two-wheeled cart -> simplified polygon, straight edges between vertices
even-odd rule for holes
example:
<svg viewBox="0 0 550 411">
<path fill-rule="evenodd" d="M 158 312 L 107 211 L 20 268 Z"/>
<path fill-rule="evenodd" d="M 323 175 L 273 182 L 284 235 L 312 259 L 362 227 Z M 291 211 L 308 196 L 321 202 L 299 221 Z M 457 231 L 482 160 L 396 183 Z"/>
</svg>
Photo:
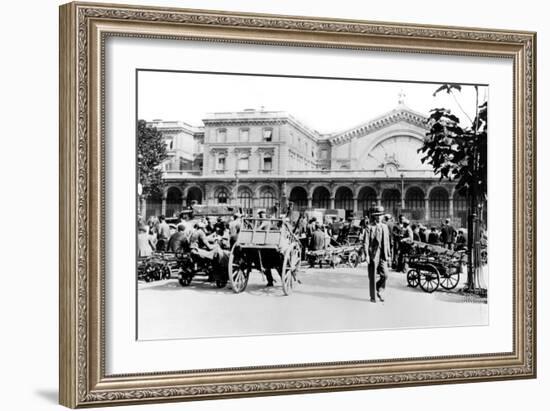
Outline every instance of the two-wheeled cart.
<svg viewBox="0 0 550 411">
<path fill-rule="evenodd" d="M 276 269 L 281 278 L 282 288 L 285 295 L 290 295 L 296 281 L 301 259 L 301 245 L 297 237 L 292 233 L 292 229 L 285 220 L 278 219 L 244 218 L 238 237 L 230 253 L 228 267 L 228 276 L 234 293 L 240 293 L 246 289 L 250 273 L 254 270 L 264 273 L 268 270 Z"/>
</svg>

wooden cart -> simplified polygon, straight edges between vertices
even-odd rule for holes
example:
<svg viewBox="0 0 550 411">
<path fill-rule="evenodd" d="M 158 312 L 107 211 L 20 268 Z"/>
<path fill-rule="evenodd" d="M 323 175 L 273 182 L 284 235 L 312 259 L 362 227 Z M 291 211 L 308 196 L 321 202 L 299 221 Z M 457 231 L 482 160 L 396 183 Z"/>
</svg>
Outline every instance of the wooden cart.
<svg viewBox="0 0 550 411">
<path fill-rule="evenodd" d="M 240 293 L 246 289 L 251 271 L 256 270 L 264 273 L 268 270 L 275 268 L 281 276 L 282 288 L 285 295 L 290 295 L 297 279 L 297 273 L 301 259 L 301 245 L 297 237 L 293 234 L 290 226 L 283 219 L 244 218 L 237 240 L 230 253 L 228 268 L 228 275 L 230 283 L 235 293 Z"/>
<path fill-rule="evenodd" d="M 415 241 L 407 240 L 408 249 L 406 253 L 406 263 L 408 267 L 407 280 L 410 287 L 419 287 L 426 292 L 431 293 L 441 287 L 447 290 L 452 290 L 458 285 L 463 266 L 467 260 L 464 251 L 455 251 L 444 248 Z"/>
</svg>

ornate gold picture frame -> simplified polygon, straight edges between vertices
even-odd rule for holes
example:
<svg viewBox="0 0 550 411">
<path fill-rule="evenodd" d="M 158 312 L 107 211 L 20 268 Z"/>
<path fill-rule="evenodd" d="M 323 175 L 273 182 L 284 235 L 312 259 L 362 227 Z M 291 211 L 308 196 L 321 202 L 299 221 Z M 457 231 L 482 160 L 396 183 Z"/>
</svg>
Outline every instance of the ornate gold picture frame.
<svg viewBox="0 0 550 411">
<path fill-rule="evenodd" d="M 82 3 L 70 3 L 60 7 L 60 328 L 60 403 L 71 408 L 135 403 L 208 399 L 436 384 L 531 378 L 536 375 L 536 33 L 529 32 L 358 21 L 211 11 Z M 370 360 L 352 359 L 348 361 L 256 366 L 243 365 L 239 367 L 107 375 L 105 368 L 106 332 L 105 299 L 105 98 L 105 41 L 111 37 L 208 41 L 212 42 L 344 49 L 434 55 L 496 57 L 513 61 L 513 201 L 513 312 L 513 349 L 509 352 L 491 352 L 484 354 Z"/>
</svg>

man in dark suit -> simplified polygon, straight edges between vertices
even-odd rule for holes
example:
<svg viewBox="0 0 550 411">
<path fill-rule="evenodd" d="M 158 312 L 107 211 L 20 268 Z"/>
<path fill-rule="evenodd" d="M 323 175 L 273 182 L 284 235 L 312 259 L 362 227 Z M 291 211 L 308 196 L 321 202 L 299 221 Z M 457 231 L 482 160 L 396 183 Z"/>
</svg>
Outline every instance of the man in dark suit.
<svg viewBox="0 0 550 411">
<path fill-rule="evenodd" d="M 188 248 L 188 236 L 186 232 L 186 228 L 184 224 L 179 224 L 177 227 L 177 231 L 171 236 L 168 242 L 168 250 L 175 253 L 182 250 Z"/>
<path fill-rule="evenodd" d="M 384 213 L 383 207 L 377 206 L 370 211 L 370 223 L 367 228 L 364 238 L 364 247 L 366 254 L 366 258 L 368 265 L 369 287 L 370 301 L 376 303 L 376 296 L 380 301 L 384 301 L 383 294 L 385 289 L 387 274 L 387 266 L 391 259 L 390 233 L 387 225 L 381 222 L 381 217 Z M 375 282 L 376 275 L 380 278 Z"/>
<path fill-rule="evenodd" d="M 325 248 L 326 248 L 325 239 L 325 235 L 319 222 L 316 222 L 315 226 L 315 230 L 312 234 L 311 240 L 310 242 L 309 249 L 314 251 L 321 250 Z"/>
<path fill-rule="evenodd" d="M 455 241 L 456 237 L 456 232 L 455 228 L 451 225 L 450 220 L 451 219 L 446 219 L 444 224 L 442 225 L 441 232 L 441 241 L 443 244 L 443 246 L 449 249 L 454 249 L 453 245 Z"/>
</svg>

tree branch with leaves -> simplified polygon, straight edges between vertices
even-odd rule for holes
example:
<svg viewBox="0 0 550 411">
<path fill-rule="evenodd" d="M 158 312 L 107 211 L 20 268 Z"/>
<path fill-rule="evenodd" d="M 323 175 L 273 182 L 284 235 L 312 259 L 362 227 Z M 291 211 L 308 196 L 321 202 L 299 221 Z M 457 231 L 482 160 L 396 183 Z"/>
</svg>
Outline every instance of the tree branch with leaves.
<svg viewBox="0 0 550 411">
<path fill-rule="evenodd" d="M 137 148 L 138 170 L 139 182 L 142 186 L 142 195 L 146 197 L 161 196 L 164 188 L 164 183 L 162 179 L 162 174 L 161 163 L 168 157 L 167 148 L 161 134 L 155 127 L 149 126 L 145 120 L 139 120 L 137 126 Z"/>
<path fill-rule="evenodd" d="M 434 92 L 434 96 L 441 92 L 445 92 L 453 97 L 459 108 L 467 118 L 470 124 L 463 126 L 459 117 L 446 108 L 436 108 L 431 110 L 428 122 L 429 127 L 422 147 L 417 150 L 424 155 L 420 161 L 431 165 L 435 173 L 442 179 L 456 182 L 456 191 L 470 199 L 468 248 L 469 256 L 468 285 L 469 289 L 475 289 L 479 279 L 480 253 L 480 226 L 479 221 L 481 206 L 487 198 L 487 112 L 488 105 L 486 101 L 479 104 L 479 91 L 478 86 L 474 86 L 476 95 L 475 116 L 473 120 L 465 111 L 456 96 L 462 91 L 462 87 L 457 84 L 448 83 L 441 86 Z"/>
</svg>

